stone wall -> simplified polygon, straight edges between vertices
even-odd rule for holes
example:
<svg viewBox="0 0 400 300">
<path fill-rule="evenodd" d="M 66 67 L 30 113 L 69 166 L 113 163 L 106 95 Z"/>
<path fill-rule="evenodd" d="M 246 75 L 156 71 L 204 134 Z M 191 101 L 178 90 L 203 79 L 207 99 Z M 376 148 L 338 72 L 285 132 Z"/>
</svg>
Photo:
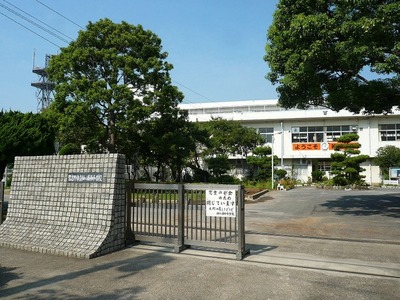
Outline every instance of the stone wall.
<svg viewBox="0 0 400 300">
<path fill-rule="evenodd" d="M 125 159 L 123 155 L 115 154 L 98 154 L 94 155 L 38 156 L 32 157 L 16 157 L 8 209 L 7 219 L 0 227 L 0 246 L 10 247 L 27 250 L 66 256 L 84 258 L 91 258 L 118 250 L 125 246 L 125 184 L 124 175 Z"/>
</svg>

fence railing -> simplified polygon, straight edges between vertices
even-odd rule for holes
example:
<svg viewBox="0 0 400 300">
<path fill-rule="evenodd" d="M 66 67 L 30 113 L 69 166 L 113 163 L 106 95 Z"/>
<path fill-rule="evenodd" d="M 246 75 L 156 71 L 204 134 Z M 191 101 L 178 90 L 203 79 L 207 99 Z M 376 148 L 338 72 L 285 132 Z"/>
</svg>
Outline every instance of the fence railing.
<svg viewBox="0 0 400 300">
<path fill-rule="evenodd" d="M 148 184 L 128 182 L 127 187 L 127 241 L 135 240 L 173 244 L 177 253 L 188 247 L 195 246 L 235 250 L 237 259 L 242 259 L 247 253 L 245 246 L 244 217 L 244 189 L 239 185 L 211 185 L 189 184 Z"/>
<path fill-rule="evenodd" d="M 4 199 L 4 191 L 5 185 L 3 181 L 0 181 L 0 226 L 3 222 L 3 215 Z"/>
</svg>

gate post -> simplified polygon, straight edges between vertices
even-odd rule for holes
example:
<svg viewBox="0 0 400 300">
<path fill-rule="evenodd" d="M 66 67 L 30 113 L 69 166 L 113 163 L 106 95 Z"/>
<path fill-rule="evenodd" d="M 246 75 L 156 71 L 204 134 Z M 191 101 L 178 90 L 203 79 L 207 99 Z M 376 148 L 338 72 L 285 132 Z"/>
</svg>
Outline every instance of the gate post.
<svg viewBox="0 0 400 300">
<path fill-rule="evenodd" d="M 184 244 L 184 209 L 185 211 L 184 202 L 184 191 L 183 184 L 179 182 L 178 187 L 178 232 L 177 243 L 175 246 L 175 252 L 178 253 L 182 251 L 186 248 Z"/>
<path fill-rule="evenodd" d="M 125 243 L 128 244 L 134 242 L 135 242 L 135 235 L 132 229 L 132 209 L 133 205 L 132 200 L 132 192 L 134 192 L 134 182 L 132 181 L 127 181 L 125 184 L 125 192 L 126 208 L 125 237 Z"/>
<path fill-rule="evenodd" d="M 238 251 L 236 254 L 236 258 L 237 260 L 241 260 L 251 251 L 248 249 L 246 249 L 245 240 L 245 195 L 244 186 L 240 186 L 238 189 L 238 212 L 237 216 L 238 228 Z"/>
<path fill-rule="evenodd" d="M 2 181 L 0 181 L 0 226 L 3 222 L 3 213 L 4 197 L 4 182 Z"/>
</svg>

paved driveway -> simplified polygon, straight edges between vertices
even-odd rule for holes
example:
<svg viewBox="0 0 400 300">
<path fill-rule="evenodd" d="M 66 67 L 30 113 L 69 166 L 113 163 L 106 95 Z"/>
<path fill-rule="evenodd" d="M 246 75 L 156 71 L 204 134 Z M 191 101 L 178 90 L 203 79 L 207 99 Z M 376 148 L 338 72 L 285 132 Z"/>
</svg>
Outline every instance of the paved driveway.
<svg viewBox="0 0 400 300">
<path fill-rule="evenodd" d="M 228 253 L 187 249 L 179 255 L 158 247 L 140 245 L 91 260 L 82 260 L 0 247 L 0 298 L 13 299 L 229 299 L 397 299 L 400 293 L 399 218 L 399 193 L 393 190 L 355 191 L 325 191 L 306 188 L 300 188 L 285 192 L 271 192 L 260 202 L 246 205 L 246 241 L 252 252 L 242 261 L 236 261 L 234 253 Z M 362 231 L 376 227 L 375 235 Z M 372 236 L 380 238 L 380 242 L 372 241 Z M 355 241 L 366 238 L 371 239 L 367 242 Z M 297 235 L 315 235 L 306 238 Z M 378 231 L 385 235 L 378 237 Z M 335 239 L 329 236 L 344 237 Z M 346 242 L 345 238 L 354 240 Z M 356 232 L 363 233 L 361 237 Z"/>
<path fill-rule="evenodd" d="M 246 204 L 246 233 L 258 233 L 278 235 L 321 237 L 334 239 L 365 240 L 379 241 L 400 244 L 400 190 L 379 188 L 371 190 L 324 190 L 311 187 L 302 187 L 287 191 L 273 191 L 269 193 L 258 202 Z"/>
</svg>

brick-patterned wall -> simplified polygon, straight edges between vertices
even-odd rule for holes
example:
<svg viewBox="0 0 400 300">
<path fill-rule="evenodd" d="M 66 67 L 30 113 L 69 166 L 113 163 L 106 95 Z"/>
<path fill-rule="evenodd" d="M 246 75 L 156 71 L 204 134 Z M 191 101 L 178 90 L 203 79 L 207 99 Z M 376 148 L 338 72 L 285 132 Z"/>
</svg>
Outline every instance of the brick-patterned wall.
<svg viewBox="0 0 400 300">
<path fill-rule="evenodd" d="M 38 156 L 30 157 L 16 157 L 8 209 L 7 219 L 0 227 L 0 246 L 10 247 L 59 255 L 83 258 L 91 258 L 118 250 L 125 246 L 125 182 L 124 175 L 125 159 L 123 155 L 115 154 L 97 154 L 95 155 Z M 82 175 L 89 174 L 101 175 L 102 182 L 77 182 L 71 175 Z"/>
</svg>

